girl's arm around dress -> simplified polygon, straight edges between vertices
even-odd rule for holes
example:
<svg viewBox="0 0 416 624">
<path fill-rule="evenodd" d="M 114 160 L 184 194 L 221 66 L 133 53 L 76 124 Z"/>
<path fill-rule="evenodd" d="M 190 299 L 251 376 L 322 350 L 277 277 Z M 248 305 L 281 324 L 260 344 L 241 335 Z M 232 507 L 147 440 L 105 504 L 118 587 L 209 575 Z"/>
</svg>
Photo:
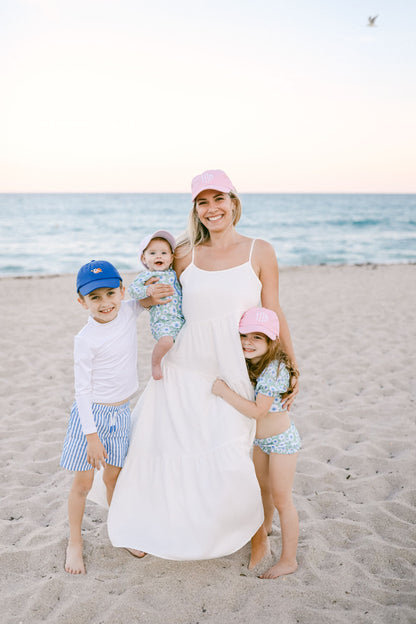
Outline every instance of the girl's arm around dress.
<svg viewBox="0 0 416 624">
<path fill-rule="evenodd" d="M 242 414 L 250 418 L 257 420 L 265 416 L 269 411 L 274 401 L 274 396 L 268 396 L 258 393 L 255 402 L 244 398 L 231 389 L 223 380 L 217 378 L 213 383 L 212 390 L 213 394 L 223 399 Z"/>
</svg>

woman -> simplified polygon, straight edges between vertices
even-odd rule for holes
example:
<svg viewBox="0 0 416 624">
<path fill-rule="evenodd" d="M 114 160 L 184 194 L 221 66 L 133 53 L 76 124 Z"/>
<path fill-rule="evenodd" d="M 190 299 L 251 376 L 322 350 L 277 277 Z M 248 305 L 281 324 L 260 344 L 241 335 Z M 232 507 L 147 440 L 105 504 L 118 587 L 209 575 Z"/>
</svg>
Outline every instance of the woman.
<svg viewBox="0 0 416 624">
<path fill-rule="evenodd" d="M 243 311 L 260 304 L 275 311 L 280 318 L 282 345 L 294 361 L 294 355 L 287 324 L 279 304 L 277 263 L 272 245 L 260 240 L 254 241 L 238 233 L 235 228 L 241 214 L 241 205 L 231 182 L 223 171 L 206 171 L 192 180 L 192 198 L 194 202 L 186 237 L 179 245 L 174 266 L 183 288 L 183 311 L 186 321 L 173 347 L 163 360 L 163 380 L 150 380 L 133 413 L 134 425 L 127 460 L 119 478 L 108 517 L 109 535 L 113 545 L 147 552 L 163 558 L 178 560 L 207 559 L 227 555 L 241 548 L 255 534 L 250 567 L 254 567 L 267 551 L 267 537 L 264 529 L 261 495 L 249 453 L 254 434 L 253 422 L 211 393 L 212 381 L 220 376 L 238 393 L 248 398 L 253 396 L 239 339 L 238 323 Z"/>
</svg>

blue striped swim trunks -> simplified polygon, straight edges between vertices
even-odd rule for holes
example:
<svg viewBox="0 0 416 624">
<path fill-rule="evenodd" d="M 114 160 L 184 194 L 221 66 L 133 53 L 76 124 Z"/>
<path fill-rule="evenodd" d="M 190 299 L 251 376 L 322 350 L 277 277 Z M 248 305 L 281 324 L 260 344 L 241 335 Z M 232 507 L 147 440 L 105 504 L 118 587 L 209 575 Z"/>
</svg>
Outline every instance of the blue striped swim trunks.
<svg viewBox="0 0 416 624">
<path fill-rule="evenodd" d="M 301 448 L 301 440 L 298 431 L 293 422 L 292 422 L 290 428 L 280 434 L 266 438 L 260 438 L 262 439 L 255 438 L 253 444 L 261 449 L 266 454 L 274 453 L 283 454 L 293 454 L 298 452 Z"/>
<path fill-rule="evenodd" d="M 108 455 L 106 463 L 118 467 L 122 467 L 128 450 L 130 434 L 131 417 L 129 401 L 121 405 L 113 406 L 92 403 L 92 410 L 99 437 Z M 85 471 L 94 468 L 87 462 L 87 439 L 82 429 L 76 402 L 73 403 L 60 462 L 60 466 L 73 471 Z"/>
</svg>

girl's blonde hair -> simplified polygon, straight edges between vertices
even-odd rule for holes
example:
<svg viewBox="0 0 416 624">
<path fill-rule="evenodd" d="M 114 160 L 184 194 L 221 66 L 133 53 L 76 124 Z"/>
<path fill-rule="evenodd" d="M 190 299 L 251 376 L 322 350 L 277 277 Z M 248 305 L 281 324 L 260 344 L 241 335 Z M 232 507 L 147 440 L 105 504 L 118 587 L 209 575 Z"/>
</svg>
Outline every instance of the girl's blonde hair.
<svg viewBox="0 0 416 624">
<path fill-rule="evenodd" d="M 198 216 L 196 208 L 196 199 L 195 199 L 188 218 L 188 225 L 186 231 L 181 235 L 178 238 L 175 254 L 179 257 L 186 255 L 192 248 L 208 241 L 210 237 L 209 231 L 201 222 Z M 242 208 L 240 199 L 235 193 L 231 192 L 228 194 L 234 204 L 233 213 L 233 226 L 237 224 L 241 217 Z"/>
<path fill-rule="evenodd" d="M 277 372 L 277 376 L 279 373 L 282 362 L 286 367 L 289 373 L 289 388 L 283 397 L 289 396 L 293 391 L 293 381 L 298 378 L 299 372 L 287 354 L 282 349 L 279 339 L 277 337 L 274 341 L 264 334 L 262 334 L 267 341 L 268 351 L 260 358 L 258 362 L 254 363 L 250 360 L 245 360 L 251 383 L 255 386 L 258 378 L 268 365 L 272 362 L 276 360 L 280 363 Z"/>
</svg>

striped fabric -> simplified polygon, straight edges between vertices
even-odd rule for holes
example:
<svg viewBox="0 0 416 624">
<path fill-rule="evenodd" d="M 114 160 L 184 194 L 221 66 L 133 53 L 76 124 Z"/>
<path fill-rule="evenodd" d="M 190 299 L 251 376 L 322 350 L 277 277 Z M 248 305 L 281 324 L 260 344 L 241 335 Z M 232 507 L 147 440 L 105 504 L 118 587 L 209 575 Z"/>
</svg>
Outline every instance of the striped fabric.
<svg viewBox="0 0 416 624">
<path fill-rule="evenodd" d="M 92 403 L 92 409 L 98 435 L 108 454 L 107 463 L 114 466 L 123 467 L 129 444 L 131 418 L 129 402 L 117 406 L 111 406 Z M 60 465 L 65 468 L 72 471 L 85 471 L 93 468 L 87 461 L 86 451 L 87 441 L 81 426 L 76 402 L 74 402 L 63 447 Z"/>
</svg>

